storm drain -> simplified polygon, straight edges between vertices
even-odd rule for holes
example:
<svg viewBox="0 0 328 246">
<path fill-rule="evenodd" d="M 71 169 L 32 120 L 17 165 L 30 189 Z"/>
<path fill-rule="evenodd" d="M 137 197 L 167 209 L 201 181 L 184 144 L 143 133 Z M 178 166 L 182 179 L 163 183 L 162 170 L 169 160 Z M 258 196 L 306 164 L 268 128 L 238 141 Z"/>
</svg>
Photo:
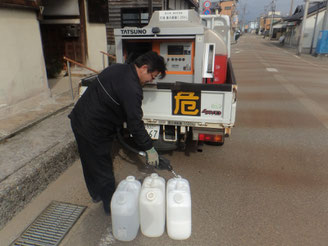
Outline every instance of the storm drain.
<svg viewBox="0 0 328 246">
<path fill-rule="evenodd" d="M 77 205 L 53 201 L 37 218 L 22 234 L 12 245 L 19 246 L 47 246 L 58 245 L 67 233 L 75 223 L 84 211 L 86 207 Z"/>
</svg>

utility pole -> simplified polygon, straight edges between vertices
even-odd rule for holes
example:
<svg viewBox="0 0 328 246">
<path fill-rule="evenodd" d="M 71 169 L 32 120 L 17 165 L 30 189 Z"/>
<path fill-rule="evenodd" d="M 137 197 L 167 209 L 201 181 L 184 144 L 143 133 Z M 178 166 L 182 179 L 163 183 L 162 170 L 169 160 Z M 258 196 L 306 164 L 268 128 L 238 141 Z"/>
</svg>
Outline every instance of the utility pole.
<svg viewBox="0 0 328 246">
<path fill-rule="evenodd" d="M 243 6 L 242 21 L 241 31 L 242 31 L 246 30 L 244 29 L 245 21 L 246 7 L 247 7 L 246 2 L 244 6 Z"/>
<path fill-rule="evenodd" d="M 327 30 L 328 28 L 328 0 L 326 0 L 326 10 L 324 16 L 323 22 L 322 25 L 322 30 Z"/>
<path fill-rule="evenodd" d="M 276 5 L 275 4 L 275 0 L 272 0 L 272 4 L 271 8 L 272 12 L 272 16 L 271 20 L 270 27 L 269 37 L 272 37 L 273 35 L 273 24 L 275 12 Z"/>
<path fill-rule="evenodd" d="M 310 50 L 310 54 L 312 54 L 313 47 L 316 31 L 317 23 L 320 9 L 319 8 L 319 7 L 321 3 L 322 2 L 317 2 L 317 10 L 315 22 L 313 32 L 311 44 Z"/>
<path fill-rule="evenodd" d="M 293 12 L 293 1 L 295 0 L 291 0 L 291 5 L 290 9 L 289 16 L 291 16 Z"/>
<path fill-rule="evenodd" d="M 303 17 L 301 31 L 298 44 L 298 48 L 297 55 L 300 56 L 301 56 L 302 50 L 303 41 L 304 33 L 307 17 L 309 6 L 309 0 L 305 0 L 305 7 Z"/>
</svg>

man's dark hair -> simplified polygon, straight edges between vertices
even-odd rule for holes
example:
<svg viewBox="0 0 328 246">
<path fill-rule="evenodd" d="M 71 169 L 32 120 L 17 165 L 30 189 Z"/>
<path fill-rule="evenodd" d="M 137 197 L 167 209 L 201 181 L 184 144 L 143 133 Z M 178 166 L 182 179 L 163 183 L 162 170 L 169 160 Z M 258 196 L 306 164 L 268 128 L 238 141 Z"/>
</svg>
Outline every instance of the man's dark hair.
<svg viewBox="0 0 328 246">
<path fill-rule="evenodd" d="M 157 71 L 160 73 L 159 78 L 161 79 L 165 77 L 166 73 L 166 65 L 163 57 L 157 54 L 156 52 L 152 51 L 148 51 L 148 52 L 143 54 L 137 58 L 134 62 L 135 65 L 139 68 L 144 65 L 147 65 L 148 67 L 148 72 L 150 73 L 156 71 Z"/>
</svg>

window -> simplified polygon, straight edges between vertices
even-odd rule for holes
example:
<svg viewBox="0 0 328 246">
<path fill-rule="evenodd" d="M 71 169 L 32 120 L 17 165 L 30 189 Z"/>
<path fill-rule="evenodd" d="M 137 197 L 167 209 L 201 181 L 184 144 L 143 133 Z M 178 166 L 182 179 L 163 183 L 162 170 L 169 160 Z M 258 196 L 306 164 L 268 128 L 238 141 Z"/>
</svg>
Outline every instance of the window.
<svg viewBox="0 0 328 246">
<path fill-rule="evenodd" d="M 108 23 L 109 19 L 108 6 L 108 1 L 104 0 L 95 0 L 91 1 L 87 1 L 88 7 L 89 22 L 92 23 Z"/>
<path fill-rule="evenodd" d="M 231 6 L 227 6 L 226 5 L 225 10 L 231 10 Z"/>
<path fill-rule="evenodd" d="M 121 26 L 123 27 L 127 26 L 136 27 L 142 27 L 147 25 L 148 23 L 149 14 L 148 13 L 148 8 L 125 8 L 121 9 Z M 160 10 L 160 8 L 153 8 L 154 12 L 156 10 Z"/>
</svg>

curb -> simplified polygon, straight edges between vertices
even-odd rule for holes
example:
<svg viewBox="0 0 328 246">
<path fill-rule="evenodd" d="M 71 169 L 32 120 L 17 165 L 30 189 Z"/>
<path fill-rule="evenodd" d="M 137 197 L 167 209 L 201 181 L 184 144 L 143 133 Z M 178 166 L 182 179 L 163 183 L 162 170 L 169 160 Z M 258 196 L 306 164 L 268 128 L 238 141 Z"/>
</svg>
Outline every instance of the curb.
<svg viewBox="0 0 328 246">
<path fill-rule="evenodd" d="M 70 134 L 63 139 L 60 143 L 57 143 L 46 151 L 29 162 L 23 167 L 17 171 L 0 183 L 0 229 L 2 229 L 8 221 L 14 217 L 27 204 L 37 195 L 41 192 L 64 171 L 78 158 L 78 152 L 73 134 Z"/>
</svg>

